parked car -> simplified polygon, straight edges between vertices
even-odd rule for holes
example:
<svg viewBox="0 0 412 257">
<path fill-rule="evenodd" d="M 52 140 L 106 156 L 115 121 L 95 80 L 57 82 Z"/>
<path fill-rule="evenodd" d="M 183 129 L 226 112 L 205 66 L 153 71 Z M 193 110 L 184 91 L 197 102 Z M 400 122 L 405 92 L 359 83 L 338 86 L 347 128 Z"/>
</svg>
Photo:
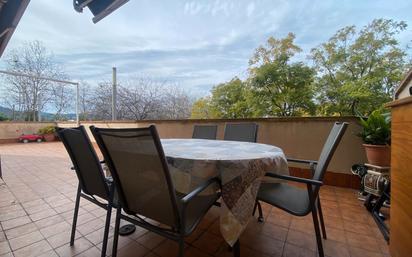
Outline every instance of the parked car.
<svg viewBox="0 0 412 257">
<path fill-rule="evenodd" d="M 32 134 L 28 134 L 26 135 L 21 135 L 19 138 L 19 142 L 27 143 L 30 142 L 37 141 L 35 142 L 40 142 L 44 141 L 44 137 L 42 135 Z"/>
</svg>

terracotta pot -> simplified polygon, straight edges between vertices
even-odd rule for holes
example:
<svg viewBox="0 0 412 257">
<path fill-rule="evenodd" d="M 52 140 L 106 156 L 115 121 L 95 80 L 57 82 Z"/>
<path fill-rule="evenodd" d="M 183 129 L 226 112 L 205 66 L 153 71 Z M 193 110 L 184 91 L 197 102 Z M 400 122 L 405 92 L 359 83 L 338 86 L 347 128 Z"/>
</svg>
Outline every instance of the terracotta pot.
<svg viewBox="0 0 412 257">
<path fill-rule="evenodd" d="M 55 135 L 53 134 L 44 134 L 43 136 L 46 142 L 50 142 L 55 140 Z"/>
<path fill-rule="evenodd" d="M 390 146 L 386 145 L 378 145 L 362 144 L 365 148 L 366 154 L 368 161 L 368 163 L 373 165 L 385 167 L 389 167 L 390 165 Z"/>
</svg>

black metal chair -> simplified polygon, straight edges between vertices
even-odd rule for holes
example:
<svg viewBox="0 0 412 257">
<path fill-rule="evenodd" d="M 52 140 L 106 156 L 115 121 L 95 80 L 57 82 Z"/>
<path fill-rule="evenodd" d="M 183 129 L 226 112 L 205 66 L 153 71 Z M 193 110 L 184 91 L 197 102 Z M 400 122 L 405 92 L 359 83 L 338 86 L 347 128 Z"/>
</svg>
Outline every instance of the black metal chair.
<svg viewBox="0 0 412 257">
<path fill-rule="evenodd" d="M 312 212 L 318 248 L 319 256 L 323 257 L 324 255 L 318 219 L 318 211 L 323 236 L 326 240 L 326 233 L 319 196 L 319 192 L 320 188 L 323 184 L 324 175 L 335 151 L 349 123 L 340 123 L 336 122 L 333 127 L 325 143 L 318 161 L 303 160 L 295 159 L 288 159 L 289 162 L 305 164 L 309 164 L 313 175 L 312 179 L 308 179 L 271 173 L 267 173 L 265 176 L 306 184 L 307 188 L 303 189 L 284 183 L 262 183 L 259 190 L 257 198 L 257 204 L 259 208 L 259 220 L 263 220 L 262 212 L 260 207 L 259 200 L 279 208 L 295 216 L 305 216 Z"/>
<path fill-rule="evenodd" d="M 56 128 L 57 133 L 64 145 L 70 157 L 73 164 L 73 167 L 79 180 L 71 233 L 70 246 L 73 246 L 74 242 L 78 214 L 80 201 L 80 197 L 85 199 L 107 210 L 101 255 L 102 257 L 106 256 L 107 245 L 112 207 L 118 207 L 115 198 L 115 190 L 111 178 L 105 176 L 101 164 L 86 132 L 84 127 L 82 126 L 75 128 Z M 107 201 L 103 202 L 97 199 L 96 196 Z"/>
<path fill-rule="evenodd" d="M 192 138 L 197 139 L 212 139 L 212 140 L 216 139 L 217 131 L 217 125 L 194 125 L 193 133 Z"/>
<path fill-rule="evenodd" d="M 101 150 L 112 175 L 121 206 L 116 209 L 118 214 L 115 224 L 113 251 L 112 256 L 116 256 L 120 220 L 121 218 L 179 243 L 179 257 L 184 255 L 184 238 L 191 234 L 202 218 L 219 197 L 220 182 L 218 178 L 212 178 L 203 182 L 195 189 L 187 194 L 176 192 L 168 167 L 160 140 L 156 129 L 153 125 L 147 128 L 119 129 L 106 129 L 91 127 L 92 132 Z M 127 215 L 121 215 L 121 207 L 124 211 Z M 156 223 L 149 222 L 148 218 Z"/>
<path fill-rule="evenodd" d="M 256 142 L 257 140 L 258 125 L 255 123 L 228 123 L 225 125 L 224 136 L 224 140 L 238 141 L 251 142 Z"/>
</svg>

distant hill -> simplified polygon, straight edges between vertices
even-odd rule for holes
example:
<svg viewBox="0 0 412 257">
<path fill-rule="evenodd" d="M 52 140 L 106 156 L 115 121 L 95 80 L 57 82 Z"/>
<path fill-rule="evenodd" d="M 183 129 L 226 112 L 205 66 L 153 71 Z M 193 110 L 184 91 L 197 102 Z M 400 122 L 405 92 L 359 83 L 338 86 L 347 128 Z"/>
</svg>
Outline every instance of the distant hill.
<svg viewBox="0 0 412 257">
<path fill-rule="evenodd" d="M 10 119 L 12 118 L 13 112 L 11 108 L 3 107 L 5 106 L 0 106 L 0 113 L 9 118 Z M 49 121 L 54 120 L 55 115 L 52 113 L 46 112 L 42 112 L 41 114 L 42 120 L 46 120 Z M 74 113 L 70 113 L 62 115 L 68 120 L 75 120 L 76 118 L 76 114 Z M 18 112 L 15 114 L 18 115 Z"/>
</svg>

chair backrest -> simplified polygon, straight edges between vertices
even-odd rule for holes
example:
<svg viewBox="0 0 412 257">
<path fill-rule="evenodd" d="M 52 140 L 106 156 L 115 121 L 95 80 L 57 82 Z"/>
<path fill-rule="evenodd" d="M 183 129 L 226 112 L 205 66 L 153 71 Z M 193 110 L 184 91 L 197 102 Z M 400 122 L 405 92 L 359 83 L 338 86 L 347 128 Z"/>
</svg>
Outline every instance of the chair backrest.
<svg viewBox="0 0 412 257">
<path fill-rule="evenodd" d="M 257 140 L 258 125 L 255 123 L 229 123 L 225 125 L 224 136 L 224 140 L 238 141 L 251 142 L 256 142 Z"/>
<path fill-rule="evenodd" d="M 216 139 L 217 129 L 217 125 L 194 125 L 193 133 L 192 138 L 199 139 Z"/>
<path fill-rule="evenodd" d="M 322 181 L 327 168 L 338 145 L 346 130 L 348 123 L 346 122 L 335 122 L 325 143 L 322 150 L 312 179 Z"/>
<path fill-rule="evenodd" d="M 56 128 L 57 133 L 64 145 L 71 159 L 81 187 L 83 192 L 89 195 L 96 195 L 105 199 L 109 199 L 109 187 L 105 181 L 105 177 L 100 162 L 87 134 L 84 127 L 80 126 L 75 128 Z"/>
<path fill-rule="evenodd" d="M 102 152 L 106 162 L 111 172 L 118 194 L 121 205 L 125 212 L 132 215 L 141 215 L 173 227 L 179 227 L 180 221 L 175 192 L 161 143 L 156 129 L 154 125 L 145 128 L 109 129 L 98 128 L 91 126 L 90 128 Z"/>
</svg>

